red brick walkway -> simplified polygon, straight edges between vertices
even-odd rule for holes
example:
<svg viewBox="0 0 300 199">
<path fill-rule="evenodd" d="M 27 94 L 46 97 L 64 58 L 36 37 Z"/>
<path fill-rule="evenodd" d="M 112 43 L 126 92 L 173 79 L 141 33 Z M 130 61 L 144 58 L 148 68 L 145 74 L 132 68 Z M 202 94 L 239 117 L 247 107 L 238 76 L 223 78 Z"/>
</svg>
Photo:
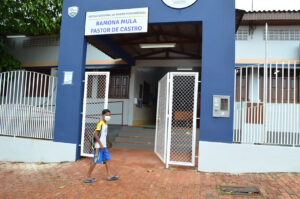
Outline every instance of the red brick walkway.
<svg viewBox="0 0 300 199">
<path fill-rule="evenodd" d="M 129 198 L 140 199 L 155 198 L 159 199 L 174 198 L 182 199 L 199 198 L 209 199 L 220 198 L 253 198 L 223 195 L 218 192 L 218 185 L 258 186 L 262 193 L 261 198 L 282 198 L 286 199 L 291 198 L 300 198 L 300 174 L 257 174 L 235 175 L 223 174 L 201 173 L 191 169 L 183 169 L 177 168 L 170 170 L 165 169 L 156 156 L 150 151 L 111 149 L 111 152 L 113 168 L 120 177 L 120 180 L 112 182 L 105 181 L 105 168 L 101 165 L 97 167 L 93 176 L 98 178 L 98 182 L 91 184 L 84 184 L 83 180 L 88 168 L 90 161 L 89 159 L 83 159 L 74 163 L 48 164 L 0 163 L 0 199 L 32 199 L 39 198 L 43 199 L 52 198 L 92 199 L 97 198 L 102 198 L 125 199 Z M 154 172 L 146 172 L 151 168 Z"/>
</svg>

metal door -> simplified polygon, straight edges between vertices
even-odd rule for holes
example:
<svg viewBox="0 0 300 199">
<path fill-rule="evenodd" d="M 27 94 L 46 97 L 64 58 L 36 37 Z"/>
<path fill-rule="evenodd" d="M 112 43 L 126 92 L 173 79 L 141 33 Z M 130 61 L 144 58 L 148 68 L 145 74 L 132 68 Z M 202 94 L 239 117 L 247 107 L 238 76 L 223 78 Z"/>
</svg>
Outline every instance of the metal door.
<svg viewBox="0 0 300 199">
<path fill-rule="evenodd" d="M 198 73 L 192 72 L 170 72 L 159 82 L 159 91 L 157 113 L 157 122 L 155 146 L 155 152 L 166 165 L 167 169 L 170 164 L 174 165 L 191 166 L 195 166 L 196 138 L 196 129 L 197 107 L 198 79 Z"/>
<path fill-rule="evenodd" d="M 110 72 L 85 72 L 85 80 L 84 93 L 83 104 L 82 123 L 82 127 L 81 150 L 81 156 L 92 157 L 93 155 L 93 151 L 92 147 L 93 139 L 93 133 L 96 128 L 97 123 L 101 120 L 102 110 L 108 108 L 108 98 L 109 82 Z"/>
<path fill-rule="evenodd" d="M 168 119 L 167 115 L 168 107 L 169 84 L 169 74 L 167 74 L 159 81 L 158 90 L 158 99 L 157 106 L 156 127 L 155 148 L 155 152 L 162 161 L 162 162 L 166 163 L 166 156 L 167 136 L 167 129 Z"/>
</svg>

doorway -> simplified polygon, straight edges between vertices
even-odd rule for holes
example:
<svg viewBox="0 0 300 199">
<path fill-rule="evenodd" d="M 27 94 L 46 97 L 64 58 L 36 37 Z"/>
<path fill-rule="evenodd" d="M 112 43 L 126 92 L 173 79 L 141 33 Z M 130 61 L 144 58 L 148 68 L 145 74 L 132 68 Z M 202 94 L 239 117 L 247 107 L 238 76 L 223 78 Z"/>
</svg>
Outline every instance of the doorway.
<svg viewBox="0 0 300 199">
<path fill-rule="evenodd" d="M 137 148 L 141 146 L 141 143 L 146 142 L 147 147 L 142 147 L 149 149 L 154 150 L 154 141 L 155 133 L 151 136 L 152 142 L 148 133 L 143 130 L 144 129 L 155 132 L 157 125 L 158 109 L 157 111 L 158 102 L 158 81 L 165 75 L 170 72 L 196 72 L 201 80 L 202 58 L 202 23 L 175 23 L 173 24 L 149 24 L 148 33 L 130 34 L 124 34 L 108 35 L 109 39 L 122 49 L 136 61 L 135 66 L 119 66 L 113 69 L 116 73 L 124 67 L 130 67 L 128 80 L 129 84 L 127 109 L 124 110 L 124 119 L 127 123 L 121 125 L 127 127 L 121 135 L 116 135 L 115 142 L 115 146 L 130 148 Z M 187 111 L 178 110 L 174 117 L 176 121 L 177 129 L 183 123 L 187 125 L 193 123 L 194 118 L 199 118 L 200 113 L 200 103 L 196 109 L 199 112 L 195 115 L 185 114 Z M 118 60 L 121 58 L 114 54 L 111 50 L 99 43 L 97 38 L 102 36 L 90 36 L 86 38 L 88 42 L 106 54 L 114 60 Z M 183 160 L 179 160 L 175 158 L 173 162 L 184 162 L 190 165 L 194 165 L 195 147 L 191 147 L 189 159 Z M 133 135 L 127 133 L 133 129 L 128 129 L 127 126 L 138 128 L 137 132 L 142 130 L 141 135 L 148 135 L 147 139 L 143 140 L 143 136 Z M 110 98 L 108 101 L 108 108 L 114 109 L 112 104 Z M 195 134 L 195 138 L 192 142 L 195 146 L 199 136 Z M 112 77 L 112 69 L 104 68 L 99 71 L 110 71 Z M 196 97 L 200 95 L 200 87 L 198 87 Z M 182 108 L 179 102 L 174 102 L 177 107 Z M 109 85 L 109 96 L 111 96 L 111 85 Z M 181 119 L 183 113 L 188 119 Z M 187 134 L 194 135 L 192 132 L 186 131 Z M 152 147 L 148 147 L 150 142 Z M 195 126 L 199 128 L 199 124 Z M 194 132 L 200 131 L 198 129 Z"/>
</svg>

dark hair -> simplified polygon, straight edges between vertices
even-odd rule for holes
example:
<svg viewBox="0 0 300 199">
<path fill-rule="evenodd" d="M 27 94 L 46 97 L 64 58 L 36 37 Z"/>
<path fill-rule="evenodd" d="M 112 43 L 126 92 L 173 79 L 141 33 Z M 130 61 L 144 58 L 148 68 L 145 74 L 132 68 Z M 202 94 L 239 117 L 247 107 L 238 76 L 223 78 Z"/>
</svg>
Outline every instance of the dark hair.
<svg viewBox="0 0 300 199">
<path fill-rule="evenodd" d="M 102 115 L 107 114 L 105 113 L 109 113 L 112 112 L 108 109 L 105 109 L 102 111 Z"/>
</svg>

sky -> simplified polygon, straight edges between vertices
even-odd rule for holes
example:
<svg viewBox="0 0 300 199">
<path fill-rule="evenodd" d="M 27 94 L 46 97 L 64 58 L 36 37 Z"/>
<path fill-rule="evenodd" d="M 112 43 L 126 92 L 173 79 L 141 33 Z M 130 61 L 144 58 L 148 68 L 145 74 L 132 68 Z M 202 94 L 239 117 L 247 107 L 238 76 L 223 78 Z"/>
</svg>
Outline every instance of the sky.
<svg viewBox="0 0 300 199">
<path fill-rule="evenodd" d="M 254 10 L 296 10 L 300 10 L 300 0 L 253 0 Z M 251 11 L 252 5 L 252 0 L 236 0 L 236 8 L 241 9 L 248 11 Z"/>
</svg>

